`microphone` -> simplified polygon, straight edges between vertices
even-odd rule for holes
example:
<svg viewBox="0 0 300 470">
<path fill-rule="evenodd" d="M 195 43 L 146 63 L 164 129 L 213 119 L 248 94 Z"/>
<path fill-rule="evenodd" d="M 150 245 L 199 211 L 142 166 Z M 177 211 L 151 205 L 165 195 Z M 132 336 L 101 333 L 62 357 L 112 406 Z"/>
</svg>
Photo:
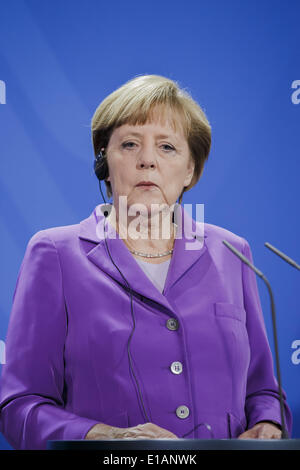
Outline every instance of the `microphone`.
<svg viewBox="0 0 300 470">
<path fill-rule="evenodd" d="M 112 204 L 103 204 L 100 209 L 106 219 L 110 214 L 112 209 Z"/>
<path fill-rule="evenodd" d="M 290 264 L 297 269 L 300 270 L 300 265 L 298 264 L 292 259 L 279 250 L 269 243 L 267 242 L 265 242 L 265 246 L 279 256 L 288 263 Z"/>
<path fill-rule="evenodd" d="M 223 239 L 223 243 L 239 258 L 253 270 L 258 276 L 262 278 L 267 286 L 270 297 L 271 305 L 272 320 L 273 330 L 273 334 L 275 350 L 275 355 L 277 376 L 278 382 L 278 389 L 280 401 L 280 405 L 281 421 L 282 432 L 281 439 L 289 439 L 288 433 L 286 427 L 285 420 L 284 407 L 282 385 L 281 379 L 280 364 L 279 356 L 278 339 L 276 323 L 275 303 L 273 293 L 269 282 L 261 271 L 256 268 L 245 256 L 228 242 Z"/>
</svg>

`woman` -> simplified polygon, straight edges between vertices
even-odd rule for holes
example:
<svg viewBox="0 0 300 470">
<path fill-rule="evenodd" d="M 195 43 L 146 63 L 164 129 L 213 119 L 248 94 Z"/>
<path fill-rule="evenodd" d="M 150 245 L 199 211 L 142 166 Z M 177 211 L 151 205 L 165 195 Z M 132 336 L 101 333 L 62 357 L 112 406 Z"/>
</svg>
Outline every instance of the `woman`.
<svg viewBox="0 0 300 470">
<path fill-rule="evenodd" d="M 96 158 L 95 171 L 100 183 L 104 178 L 108 197 L 113 196 L 113 205 L 99 204 L 89 217 L 78 224 L 38 231 L 29 241 L 18 277 L 7 335 L 7 363 L 3 366 L 1 396 L 1 430 L 13 447 L 23 449 L 46 449 L 47 440 L 67 439 L 156 438 L 280 438 L 280 413 L 277 387 L 254 273 L 227 249 L 221 240 L 227 240 L 252 260 L 249 244 L 245 239 L 223 228 L 209 224 L 197 224 L 180 205 L 183 193 L 194 186 L 199 179 L 210 150 L 211 134 L 207 118 L 197 103 L 173 81 L 157 75 L 147 75 L 134 78 L 107 97 L 96 110 L 92 120 L 93 141 Z M 285 416 L 288 429 L 291 433 L 291 413 L 285 401 Z"/>
</svg>

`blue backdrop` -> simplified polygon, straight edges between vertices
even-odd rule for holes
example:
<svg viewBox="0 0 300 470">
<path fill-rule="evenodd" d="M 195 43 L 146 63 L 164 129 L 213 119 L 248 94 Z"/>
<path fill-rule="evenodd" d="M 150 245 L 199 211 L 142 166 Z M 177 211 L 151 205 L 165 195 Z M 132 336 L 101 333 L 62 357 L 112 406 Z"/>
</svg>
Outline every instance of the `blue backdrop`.
<svg viewBox="0 0 300 470">
<path fill-rule="evenodd" d="M 5 362 L 5 341 L 16 278 L 29 238 L 37 231 L 45 228 L 76 223 L 88 216 L 96 205 L 102 202 L 97 181 L 92 170 L 93 154 L 90 135 L 90 120 L 95 109 L 106 96 L 134 76 L 142 74 L 159 74 L 179 81 L 205 109 L 212 126 L 212 150 L 203 175 L 197 186 L 184 196 L 183 203 L 205 203 L 205 222 L 222 226 L 249 240 L 256 265 L 265 273 L 274 290 L 278 316 L 279 342 L 283 383 L 294 418 L 293 437 L 300 437 L 300 356 L 299 273 L 264 247 L 264 242 L 268 241 L 300 262 L 299 237 L 299 126 L 300 120 L 299 29 L 300 1 L 253 0 L 199 1 L 152 0 L 145 4 L 137 0 L 120 1 L 30 0 L 6 1 L 0 3 L 0 181 L 1 201 L 0 222 L 1 244 L 0 343 L 1 363 Z M 257 280 L 272 351 L 273 346 L 269 298 L 262 280 Z M 11 448 L 0 435 L 0 448 Z"/>
</svg>

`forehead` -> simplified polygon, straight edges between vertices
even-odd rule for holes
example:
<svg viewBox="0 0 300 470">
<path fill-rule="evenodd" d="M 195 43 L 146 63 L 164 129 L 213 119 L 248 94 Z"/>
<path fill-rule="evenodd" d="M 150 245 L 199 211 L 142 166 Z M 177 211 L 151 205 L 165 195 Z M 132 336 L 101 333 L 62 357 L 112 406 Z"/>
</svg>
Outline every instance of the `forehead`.
<svg viewBox="0 0 300 470">
<path fill-rule="evenodd" d="M 125 123 L 118 127 L 114 130 L 114 134 L 121 137 L 129 133 L 138 135 L 142 135 L 146 132 L 147 133 L 152 133 L 156 136 L 171 137 L 176 138 L 181 140 L 185 138 L 184 131 L 180 117 L 173 114 L 167 113 L 160 114 L 158 113 L 154 113 L 148 117 L 146 121 L 141 123 L 139 122 L 135 123 L 129 122 Z"/>
</svg>

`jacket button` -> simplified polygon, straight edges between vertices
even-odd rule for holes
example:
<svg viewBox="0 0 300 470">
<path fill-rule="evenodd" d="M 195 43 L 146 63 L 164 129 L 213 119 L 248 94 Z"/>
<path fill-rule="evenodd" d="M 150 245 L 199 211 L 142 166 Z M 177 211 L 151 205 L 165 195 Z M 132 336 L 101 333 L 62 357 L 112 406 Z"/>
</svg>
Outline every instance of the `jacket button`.
<svg viewBox="0 0 300 470">
<path fill-rule="evenodd" d="M 183 405 L 181 406 L 179 406 L 176 410 L 176 414 L 178 418 L 184 419 L 188 417 L 189 415 L 189 408 L 187 406 Z"/>
<path fill-rule="evenodd" d="M 177 330 L 179 326 L 177 319 L 173 318 L 169 318 L 166 323 L 167 328 L 170 330 Z"/>
<path fill-rule="evenodd" d="M 177 362 L 173 362 L 170 367 L 171 371 L 175 374 L 181 374 L 182 372 L 183 366 L 182 368 L 182 363 L 178 361 Z"/>
</svg>

